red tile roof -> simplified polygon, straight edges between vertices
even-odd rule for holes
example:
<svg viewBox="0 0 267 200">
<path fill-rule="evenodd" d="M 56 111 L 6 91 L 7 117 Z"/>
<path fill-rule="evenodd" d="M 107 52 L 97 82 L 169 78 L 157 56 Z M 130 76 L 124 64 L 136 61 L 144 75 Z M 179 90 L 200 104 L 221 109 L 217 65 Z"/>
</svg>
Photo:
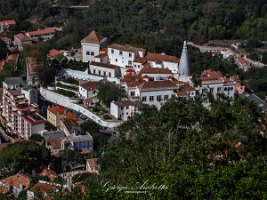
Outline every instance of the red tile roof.
<svg viewBox="0 0 267 200">
<path fill-rule="evenodd" d="M 107 53 L 102 53 L 96 56 L 94 57 L 97 58 L 102 58 L 107 57 Z"/>
<path fill-rule="evenodd" d="M 46 176 L 49 177 L 50 181 L 54 181 L 57 176 L 57 173 L 54 171 L 46 167 L 43 167 L 41 170 L 40 174 L 38 175 L 42 176 Z"/>
<path fill-rule="evenodd" d="M 237 62 L 241 64 L 242 65 L 248 64 L 248 62 L 242 57 L 240 56 L 236 58 Z"/>
<path fill-rule="evenodd" d="M 45 183 L 38 182 L 38 183 L 31 188 L 30 191 L 34 192 L 38 192 L 42 193 L 50 191 L 53 192 L 54 190 L 54 193 L 57 189 L 57 188 L 56 186 Z"/>
<path fill-rule="evenodd" d="M 143 104 L 142 103 L 138 101 L 125 100 L 121 100 L 119 101 L 115 101 L 114 104 L 120 107 L 131 106 L 139 107 Z"/>
<path fill-rule="evenodd" d="M 57 57 L 55 56 L 59 55 L 59 51 L 55 49 L 51 49 L 49 52 L 48 56 L 51 57 Z"/>
<path fill-rule="evenodd" d="M 139 72 L 142 74 L 172 74 L 172 71 L 166 68 L 144 68 Z"/>
<path fill-rule="evenodd" d="M 80 86 L 88 91 L 95 90 L 97 88 L 98 82 L 96 81 L 92 81 L 90 82 L 84 83 L 80 85 Z"/>
<path fill-rule="evenodd" d="M 81 42 L 84 43 L 91 43 L 100 44 L 100 42 L 106 37 L 104 37 L 96 32 L 96 31 L 93 30 L 92 32 L 83 39 L 82 40 Z"/>
<path fill-rule="evenodd" d="M 200 77 L 200 78 L 202 81 L 205 80 L 218 80 L 223 79 L 223 74 L 219 71 L 214 71 L 210 69 L 206 69 L 208 70 L 204 70 Z"/>
<path fill-rule="evenodd" d="M 97 62 L 92 61 L 90 64 L 91 65 L 100 67 L 105 68 L 115 69 L 117 66 L 110 64 L 103 63 Z"/>
<path fill-rule="evenodd" d="M 159 64 L 163 62 L 163 61 L 175 63 L 179 63 L 179 59 L 175 56 L 165 55 L 167 54 L 151 53 L 149 51 L 145 57 L 148 61 L 153 61 Z"/>
<path fill-rule="evenodd" d="M 61 140 L 55 140 L 51 142 L 51 145 L 53 149 L 61 149 Z"/>
<path fill-rule="evenodd" d="M 161 90 L 170 90 L 177 89 L 177 85 L 172 82 L 168 80 L 164 80 L 166 81 L 152 81 L 144 82 L 138 85 L 138 88 L 142 91 Z"/>
<path fill-rule="evenodd" d="M 147 60 L 146 59 L 141 57 L 138 57 L 134 59 L 134 63 L 135 62 L 143 64 L 147 62 Z"/>
<path fill-rule="evenodd" d="M 47 34 L 55 33 L 56 31 L 57 30 L 53 29 L 48 28 L 48 29 L 39 30 L 28 32 L 26 33 L 31 36 L 36 36 L 40 35 Z"/>
<path fill-rule="evenodd" d="M 30 185 L 30 181 L 29 177 L 26 176 L 26 175 L 18 173 L 18 174 L 11 176 L 8 177 L 4 179 L 0 180 L 3 184 L 7 186 L 11 186 L 19 188 L 22 186 L 23 186 L 23 189 L 27 189 Z"/>
<path fill-rule="evenodd" d="M 196 90 L 190 85 L 191 84 L 185 83 L 179 87 L 179 90 L 177 95 L 181 97 L 188 95 L 187 94 L 187 92 L 194 91 Z"/>
<path fill-rule="evenodd" d="M 20 33 L 18 35 L 17 33 L 14 37 L 18 38 L 21 42 L 27 42 L 31 41 L 31 38 L 30 38 L 24 34 Z"/>
<path fill-rule="evenodd" d="M 65 110 L 65 107 L 64 106 L 56 105 L 57 106 L 53 106 L 47 109 L 54 114 L 58 114 L 56 113 L 60 114 L 64 114 Z"/>
<path fill-rule="evenodd" d="M 132 46 L 128 44 L 124 45 L 118 44 L 112 44 L 107 47 L 110 48 L 122 51 L 137 53 L 139 51 L 145 52 L 145 49 L 141 48 L 137 48 Z"/>
<path fill-rule="evenodd" d="M 4 25 L 15 25 L 16 23 L 16 21 L 14 20 L 2 20 L 4 21 L 0 21 L 0 23 L 2 23 Z"/>
</svg>

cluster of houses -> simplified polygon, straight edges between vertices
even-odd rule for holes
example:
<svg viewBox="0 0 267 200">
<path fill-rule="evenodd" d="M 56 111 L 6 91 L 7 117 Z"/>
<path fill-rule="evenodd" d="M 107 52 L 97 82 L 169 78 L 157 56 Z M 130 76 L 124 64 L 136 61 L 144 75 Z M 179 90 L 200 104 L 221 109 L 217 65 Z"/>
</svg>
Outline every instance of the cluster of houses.
<svg viewBox="0 0 267 200">
<path fill-rule="evenodd" d="M 21 192 L 25 191 L 26 195 L 25 199 L 30 200 L 42 198 L 43 199 L 51 199 L 56 193 L 60 192 L 65 195 L 75 187 L 71 185 L 65 184 L 57 180 L 61 180 L 63 175 L 62 174 L 58 174 L 54 171 L 48 167 L 41 167 L 40 170 L 35 173 L 36 174 L 31 176 L 20 173 L 14 174 L 16 175 L 9 176 L 0 180 L 0 195 L 4 195 L 11 198 L 18 198 Z M 96 176 L 99 170 L 99 166 L 96 158 L 86 159 L 86 169 L 83 171 L 88 173 L 92 176 Z M 35 176 L 41 177 L 45 177 L 47 181 L 40 180 L 36 183 L 32 183 Z M 81 192 L 86 192 L 82 190 L 83 186 L 82 184 L 78 184 L 74 186 L 81 188 Z"/>
<path fill-rule="evenodd" d="M 110 103 L 110 114 L 116 118 L 125 121 L 129 119 L 133 114 L 139 111 L 142 104 L 146 104 L 155 106 L 159 109 L 169 99 L 178 97 L 190 100 L 194 99 L 198 95 L 204 95 L 211 92 L 216 98 L 217 94 L 223 94 L 229 97 L 233 97 L 235 92 L 242 93 L 245 88 L 241 85 L 238 77 L 225 77 L 220 71 L 204 70 L 199 79 L 201 84 L 197 86 L 192 82 L 191 75 L 191 71 L 187 49 L 187 44 L 185 41 L 183 47 L 180 59 L 175 56 L 167 55 L 164 53 L 154 53 L 148 52 L 144 49 L 135 47 L 128 45 L 114 44 L 108 45 L 107 38 L 100 35 L 93 31 L 81 41 L 81 61 L 88 63 L 88 67 L 85 71 L 77 72 L 77 70 L 66 69 L 63 74 L 68 77 L 72 77 L 80 80 L 78 94 L 85 104 L 90 105 L 97 102 L 97 85 L 100 80 L 104 80 L 117 83 L 120 87 L 126 91 L 127 97 Z M 225 50 L 224 54 L 226 58 L 231 54 Z M 59 53 L 61 51 L 53 50 Z"/>
</svg>

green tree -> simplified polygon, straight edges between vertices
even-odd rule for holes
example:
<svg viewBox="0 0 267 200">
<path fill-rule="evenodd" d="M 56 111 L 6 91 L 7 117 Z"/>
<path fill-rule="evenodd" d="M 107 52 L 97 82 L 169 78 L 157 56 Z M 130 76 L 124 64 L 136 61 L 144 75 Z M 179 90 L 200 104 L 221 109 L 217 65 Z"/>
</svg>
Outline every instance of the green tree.
<svg viewBox="0 0 267 200">
<path fill-rule="evenodd" d="M 1 60 L 6 58 L 8 53 L 8 49 L 5 42 L 1 40 L 0 41 L 0 60 Z"/>
</svg>

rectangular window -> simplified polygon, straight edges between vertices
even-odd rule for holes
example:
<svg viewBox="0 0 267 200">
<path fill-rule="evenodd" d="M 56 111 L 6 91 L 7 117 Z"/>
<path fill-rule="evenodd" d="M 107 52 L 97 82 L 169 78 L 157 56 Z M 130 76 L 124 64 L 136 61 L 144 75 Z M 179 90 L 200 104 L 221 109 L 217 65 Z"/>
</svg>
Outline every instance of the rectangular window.
<svg viewBox="0 0 267 200">
<path fill-rule="evenodd" d="M 93 73 L 94 74 L 96 74 L 96 70 L 94 68 Z"/>
<path fill-rule="evenodd" d="M 109 71 L 109 77 L 111 77 L 111 73 Z"/>
<path fill-rule="evenodd" d="M 129 53 L 129 57 L 132 57 L 132 53 Z"/>
<path fill-rule="evenodd" d="M 130 65 L 132 65 L 132 61 L 128 61 L 128 65 L 132 66 Z"/>
<path fill-rule="evenodd" d="M 165 101 L 168 100 L 168 95 L 164 95 L 164 99 Z"/>
<path fill-rule="evenodd" d="M 149 99 L 150 102 L 154 101 L 154 96 L 150 96 Z"/>
<path fill-rule="evenodd" d="M 129 106 L 126 106 L 126 109 L 129 109 Z"/>
<path fill-rule="evenodd" d="M 94 52 L 91 52 L 91 55 L 94 56 Z"/>
<path fill-rule="evenodd" d="M 157 101 L 159 101 L 159 102 L 163 99 L 161 97 L 163 96 L 159 95 L 157 97 Z"/>
<path fill-rule="evenodd" d="M 111 53 L 114 54 L 114 50 L 112 49 L 111 48 Z"/>
<path fill-rule="evenodd" d="M 130 94 L 130 96 L 135 96 L 135 92 L 133 91 L 131 91 Z"/>
<path fill-rule="evenodd" d="M 86 51 L 86 55 L 90 55 L 90 52 L 88 51 Z"/>
<path fill-rule="evenodd" d="M 106 76 L 106 72 L 104 70 L 104 76 Z"/>
<path fill-rule="evenodd" d="M 123 54 L 121 50 L 119 53 L 119 55 L 121 55 L 122 57 Z"/>
<path fill-rule="evenodd" d="M 100 70 L 98 71 L 99 75 L 101 75 L 101 71 Z"/>
<path fill-rule="evenodd" d="M 146 96 L 144 97 L 142 97 L 142 102 L 146 102 Z"/>
</svg>

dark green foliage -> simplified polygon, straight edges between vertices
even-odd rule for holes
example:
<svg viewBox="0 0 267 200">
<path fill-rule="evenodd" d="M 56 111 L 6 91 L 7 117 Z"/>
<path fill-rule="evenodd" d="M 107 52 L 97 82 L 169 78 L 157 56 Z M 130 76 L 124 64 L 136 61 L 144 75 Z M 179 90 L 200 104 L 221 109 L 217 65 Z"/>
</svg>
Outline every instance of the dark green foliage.
<svg viewBox="0 0 267 200">
<path fill-rule="evenodd" d="M 109 106 L 112 101 L 116 101 L 117 100 L 121 97 L 123 97 L 125 92 L 120 88 L 119 87 L 119 86 L 114 83 L 108 82 L 100 82 L 97 87 L 98 91 L 97 96 L 98 99 L 106 105 Z"/>
<path fill-rule="evenodd" d="M 64 67 L 70 69 L 81 71 L 85 71 L 88 67 L 89 66 L 88 63 L 84 63 L 80 61 L 81 62 L 76 61 L 72 61 L 72 60 L 68 62 Z"/>
<path fill-rule="evenodd" d="M 33 169 L 35 171 L 39 170 L 41 166 L 46 165 L 47 165 L 48 161 L 49 161 L 50 155 L 49 151 L 44 147 L 39 145 L 32 141 L 28 141 L 26 142 L 20 142 L 8 145 L 8 147 L 1 151 L 0 158 L 0 167 L 2 170 L 3 168 L 5 173 L 12 173 L 22 172 L 31 174 Z"/>
<path fill-rule="evenodd" d="M 266 158 L 267 152 L 267 131 L 261 123 L 266 124 L 267 116 L 261 113 L 256 104 L 238 97 L 231 103 L 228 98 L 222 96 L 212 103 L 210 111 L 203 107 L 200 101 L 190 102 L 179 100 L 173 100 L 164 105 L 159 112 L 153 107 L 144 106 L 142 114 L 136 115 L 120 127 L 120 136 L 112 145 L 107 148 L 98 161 L 101 167 L 98 179 L 88 181 L 88 190 L 84 198 L 95 196 L 103 198 L 122 199 L 246 199 L 264 199 L 267 195 L 265 187 L 267 178 Z M 141 191 L 140 186 L 143 182 L 148 186 L 157 185 L 165 185 L 167 189 L 149 191 L 148 193 L 140 195 L 125 193 L 127 189 Z M 80 193 L 74 192 L 72 197 L 78 197 Z M 118 187 L 129 187 L 120 191 Z"/>
<path fill-rule="evenodd" d="M 0 60 L 5 59 L 7 57 L 8 49 L 4 41 L 0 40 Z"/>
<path fill-rule="evenodd" d="M 42 142 L 44 138 L 39 134 L 32 134 L 29 138 L 29 140 L 40 142 Z"/>
</svg>

